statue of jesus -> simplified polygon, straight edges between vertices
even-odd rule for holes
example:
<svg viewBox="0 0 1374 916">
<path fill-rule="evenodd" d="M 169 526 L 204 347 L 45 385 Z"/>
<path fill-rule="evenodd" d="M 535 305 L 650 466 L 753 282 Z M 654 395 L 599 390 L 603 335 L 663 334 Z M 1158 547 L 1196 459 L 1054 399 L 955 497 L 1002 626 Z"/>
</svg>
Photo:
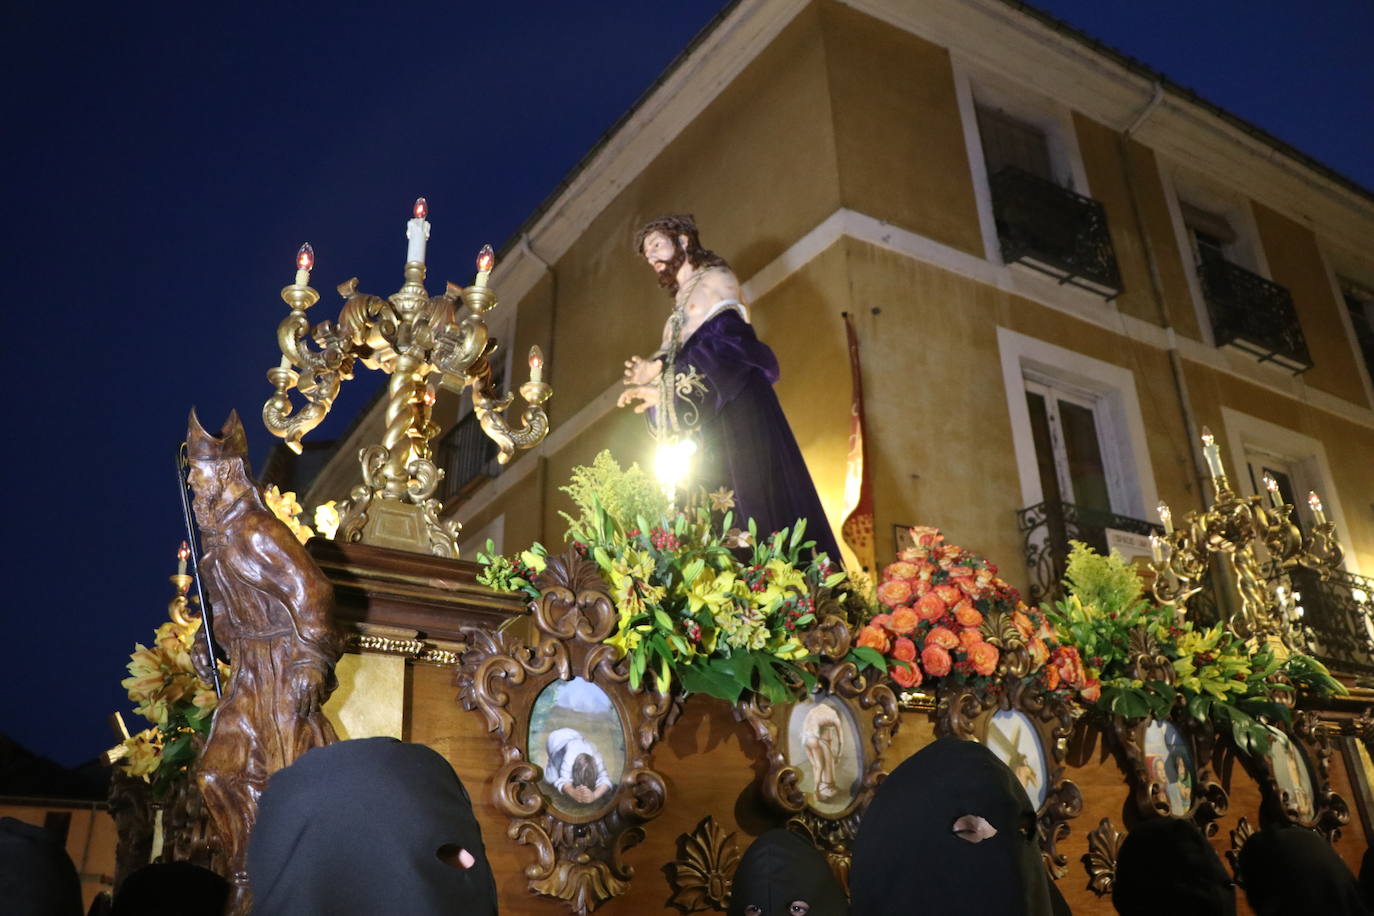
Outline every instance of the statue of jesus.
<svg viewBox="0 0 1374 916">
<path fill-rule="evenodd" d="M 806 519 L 806 536 L 815 542 L 815 551 L 838 563 L 840 555 L 813 483 L 772 386 L 779 377 L 778 361 L 770 348 L 757 338 L 741 298 L 740 283 L 723 258 L 702 247 L 692 216 L 662 216 L 646 224 L 637 234 L 636 249 L 658 276 L 659 285 L 674 299 L 659 352 L 645 359 L 634 355 L 627 362 L 619 406 L 634 406 L 636 413 L 661 406 L 665 389 L 670 396 L 687 399 L 686 412 L 699 420 L 696 431 L 701 444 L 694 481 L 711 490 L 722 486 L 733 491 L 737 519 L 753 518 L 762 537 Z M 661 377 L 665 364 L 673 365 L 673 379 Z"/>
</svg>

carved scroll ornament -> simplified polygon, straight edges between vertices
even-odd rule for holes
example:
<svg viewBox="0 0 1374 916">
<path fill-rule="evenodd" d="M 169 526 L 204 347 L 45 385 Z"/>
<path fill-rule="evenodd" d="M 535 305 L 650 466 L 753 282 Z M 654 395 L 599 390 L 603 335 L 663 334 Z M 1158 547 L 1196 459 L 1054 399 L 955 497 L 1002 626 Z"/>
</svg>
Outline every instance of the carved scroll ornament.
<svg viewBox="0 0 1374 916">
<path fill-rule="evenodd" d="M 1260 785 L 1267 803 L 1294 824 L 1316 830 L 1333 842 L 1341 836 L 1340 828 L 1349 823 L 1350 809 L 1345 799 L 1334 791 L 1330 779 L 1330 764 L 1333 751 L 1331 736 L 1334 727 L 1324 724 L 1315 710 L 1295 711 L 1291 730 L 1285 731 L 1271 726 L 1274 738 L 1267 753 L 1243 756 L 1244 765 Z"/>
<path fill-rule="evenodd" d="M 511 819 L 506 834 L 536 854 L 524 871 L 533 892 L 565 901 L 574 914 L 586 914 L 626 890 L 634 870 L 623 861 L 625 852 L 645 838 L 642 825 L 662 812 L 666 795 L 664 780 L 651 766 L 651 752 L 672 709 L 671 699 L 644 686 L 632 690 L 626 666 L 616 658 L 616 649 L 602 642 L 616 630 L 619 617 L 594 564 L 572 553 L 550 558 L 537 583 L 542 593 L 533 606 L 534 643 L 524 646 L 507 634 L 473 630 L 457 681 L 464 707 L 479 710 L 501 739 L 504 763 L 491 780 L 494 804 Z M 574 733 L 579 763 L 588 760 L 585 779 L 552 747 Z M 559 776 L 572 769 L 572 782 Z M 571 690 L 579 699 L 565 700 Z"/>
</svg>

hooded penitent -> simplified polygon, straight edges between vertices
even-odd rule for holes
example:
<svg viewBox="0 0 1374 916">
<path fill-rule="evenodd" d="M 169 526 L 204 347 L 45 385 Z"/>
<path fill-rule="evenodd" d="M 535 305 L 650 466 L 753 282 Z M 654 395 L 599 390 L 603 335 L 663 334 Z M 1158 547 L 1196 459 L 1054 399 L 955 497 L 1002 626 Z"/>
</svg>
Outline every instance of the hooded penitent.
<svg viewBox="0 0 1374 916">
<path fill-rule="evenodd" d="M 62 844 L 44 828 L 11 818 L 0 818 L 0 912 L 17 916 L 80 916 L 82 909 L 81 885 L 76 869 Z"/>
<path fill-rule="evenodd" d="M 431 749 L 385 737 L 345 741 L 309 751 L 290 766 L 274 774 L 261 801 L 247 856 L 254 916 L 380 914 L 496 914 L 496 888 L 467 792 L 447 761 Z"/>
<path fill-rule="evenodd" d="M 1293 826 L 1269 826 L 1249 838 L 1241 848 L 1239 865 L 1247 899 L 1257 916 L 1297 916 L 1301 914 L 1321 914 L 1325 916 L 1364 916 L 1369 913 L 1364 904 L 1355 877 L 1325 839 L 1313 831 Z"/>
<path fill-rule="evenodd" d="M 823 855 L 802 838 L 784 829 L 773 829 L 759 836 L 744 854 L 734 876 L 728 916 L 845 916 L 848 901 Z"/>
<path fill-rule="evenodd" d="M 865 916 L 906 916 L 913 913 L 965 913 L 983 916 L 1048 916 L 1052 912 L 1048 882 L 1036 836 L 1036 813 L 1014 774 L 984 745 L 952 738 L 940 738 L 903 762 L 884 780 L 863 817 L 855 844 L 849 883 L 853 900 L 851 912 Z"/>
<path fill-rule="evenodd" d="M 1173 916 L 1234 916 L 1236 909 L 1234 883 L 1209 843 L 1191 822 L 1172 818 L 1155 818 L 1142 823 L 1129 833 L 1119 851 L 1112 895 L 1114 907 L 1121 916 L 1152 916 L 1163 912 Z"/>
</svg>

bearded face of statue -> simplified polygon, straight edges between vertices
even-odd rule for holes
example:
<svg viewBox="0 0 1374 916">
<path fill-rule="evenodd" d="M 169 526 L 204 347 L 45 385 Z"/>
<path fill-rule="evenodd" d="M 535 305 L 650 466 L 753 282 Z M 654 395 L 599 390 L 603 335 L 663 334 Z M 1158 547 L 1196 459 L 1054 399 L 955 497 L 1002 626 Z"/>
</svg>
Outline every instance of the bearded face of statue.
<svg viewBox="0 0 1374 916">
<path fill-rule="evenodd" d="M 654 231 L 646 236 L 643 243 L 642 253 L 651 268 L 655 269 L 659 286 L 676 296 L 678 288 L 677 274 L 687 259 L 685 240 L 674 239 L 664 232 Z"/>
<path fill-rule="evenodd" d="M 214 527 L 222 501 L 224 485 L 216 471 L 217 462 L 207 461 L 192 461 L 190 468 L 190 481 L 194 495 L 193 510 L 198 524 L 203 528 L 210 528 Z"/>
</svg>

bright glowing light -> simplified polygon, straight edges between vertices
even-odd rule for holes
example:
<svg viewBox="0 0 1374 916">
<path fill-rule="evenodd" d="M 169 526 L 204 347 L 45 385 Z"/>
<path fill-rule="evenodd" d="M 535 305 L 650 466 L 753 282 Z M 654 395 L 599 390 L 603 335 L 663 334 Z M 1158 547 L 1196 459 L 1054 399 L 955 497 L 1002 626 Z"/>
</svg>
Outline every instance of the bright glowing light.
<svg viewBox="0 0 1374 916">
<path fill-rule="evenodd" d="M 488 273 L 493 269 L 496 260 L 494 250 L 490 244 L 484 244 L 477 257 L 476 264 L 478 271 Z"/>
<path fill-rule="evenodd" d="M 189 559 L 190 553 L 189 544 L 185 541 L 183 541 L 177 551 L 178 560 L 183 561 Z"/>
<path fill-rule="evenodd" d="M 541 349 L 536 345 L 531 347 L 529 354 L 529 364 L 531 372 L 530 378 L 532 382 L 542 382 L 542 373 L 544 365 L 544 360 Z"/>
<path fill-rule="evenodd" d="M 1167 504 L 1162 501 L 1157 505 L 1157 511 L 1163 525 L 1166 535 L 1173 532 L 1172 514 Z"/>
<path fill-rule="evenodd" d="M 1357 603 L 1362 604 L 1368 600 L 1368 594 L 1363 590 L 1355 587 L 1351 592 L 1352 597 Z"/>
<path fill-rule="evenodd" d="M 1210 446 L 1214 445 L 1215 437 L 1208 427 L 1204 426 L 1202 430 L 1201 439 L 1205 446 Z"/>
<path fill-rule="evenodd" d="M 307 241 L 300 246 L 297 254 L 296 263 L 298 270 L 302 270 L 309 271 L 313 269 L 314 263 L 314 253 L 313 248 Z"/>
<path fill-rule="evenodd" d="M 426 219 L 428 211 L 425 197 L 418 197 L 414 203 L 413 212 L 414 218 L 419 219 Z"/>
<path fill-rule="evenodd" d="M 660 483 L 671 492 L 679 486 L 689 477 L 691 469 L 691 460 L 697 450 L 696 441 L 686 438 L 660 444 L 655 455 L 655 472 Z"/>
<path fill-rule="evenodd" d="M 1279 486 L 1275 478 L 1267 474 L 1262 478 L 1266 489 L 1272 493 L 1277 493 Z"/>
<path fill-rule="evenodd" d="M 1319 497 L 1313 490 L 1309 492 L 1308 500 L 1310 508 L 1315 512 L 1320 512 L 1324 509 L 1322 503 Z"/>
</svg>

